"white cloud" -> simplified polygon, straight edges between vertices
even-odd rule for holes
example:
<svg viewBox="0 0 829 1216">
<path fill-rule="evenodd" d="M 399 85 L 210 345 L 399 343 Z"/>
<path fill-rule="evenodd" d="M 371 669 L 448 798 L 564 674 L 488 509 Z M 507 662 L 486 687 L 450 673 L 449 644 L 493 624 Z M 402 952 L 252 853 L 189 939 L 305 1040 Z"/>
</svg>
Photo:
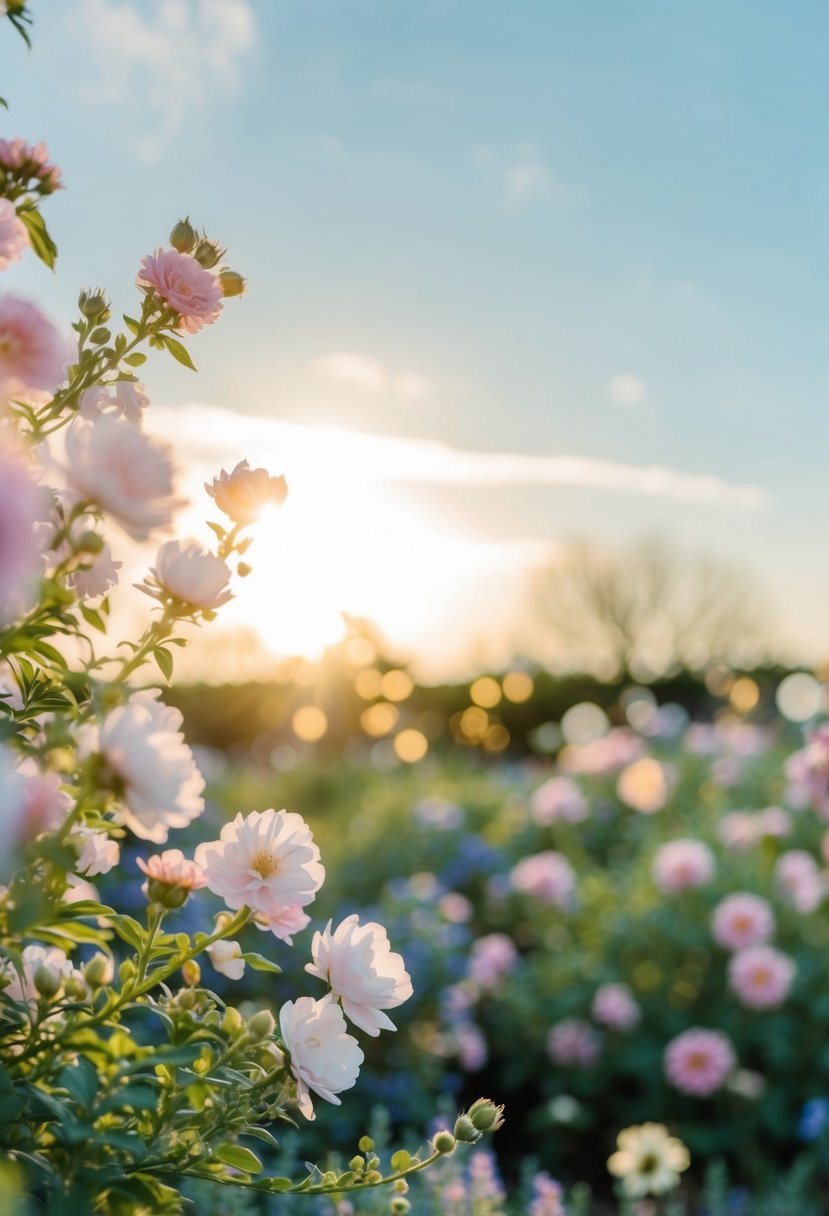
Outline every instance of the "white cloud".
<svg viewBox="0 0 829 1216">
<path fill-rule="evenodd" d="M 633 405 L 640 404 L 645 398 L 647 392 L 645 382 L 638 376 L 632 373 L 619 373 L 610 378 L 607 385 L 609 395 L 612 402 L 619 405 Z"/>
<path fill-rule="evenodd" d="M 372 394 L 384 392 L 393 392 L 410 401 L 417 400 L 428 391 L 428 382 L 412 370 L 394 374 L 381 362 L 371 357 L 351 352 L 332 352 L 314 360 L 310 365 L 312 372 L 327 379 L 355 387 Z"/>
<path fill-rule="evenodd" d="M 559 191 L 559 186 L 550 168 L 535 143 L 529 139 L 499 148 L 489 147 L 477 150 L 476 160 L 494 186 L 509 200 L 520 203 L 554 197 Z"/>
<path fill-rule="evenodd" d="M 146 160 L 156 159 L 183 126 L 190 107 L 201 107 L 238 85 L 240 64 L 254 46 L 255 22 L 249 0 L 150 0 L 142 4 L 118 0 L 80 0 L 80 26 L 84 44 L 93 57 L 96 73 L 88 90 L 96 100 L 114 104 L 145 105 L 153 126 L 134 141 L 135 152 Z"/>
</svg>

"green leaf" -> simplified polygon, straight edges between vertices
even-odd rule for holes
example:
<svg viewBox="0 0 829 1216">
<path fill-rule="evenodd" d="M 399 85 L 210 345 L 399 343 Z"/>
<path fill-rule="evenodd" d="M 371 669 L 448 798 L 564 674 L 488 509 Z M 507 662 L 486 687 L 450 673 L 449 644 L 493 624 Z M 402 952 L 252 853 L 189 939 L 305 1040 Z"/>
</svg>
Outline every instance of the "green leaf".
<svg viewBox="0 0 829 1216">
<path fill-rule="evenodd" d="M 213 1151 L 213 1156 L 220 1161 L 237 1169 L 253 1174 L 260 1173 L 263 1168 L 261 1161 L 251 1150 L 239 1145 L 228 1143 L 224 1143 L 217 1146 Z"/>
<path fill-rule="evenodd" d="M 395 1152 L 391 1157 L 390 1162 L 392 1170 L 396 1172 L 404 1172 L 411 1167 L 412 1161 L 410 1153 L 406 1149 L 402 1149 Z"/>
<path fill-rule="evenodd" d="M 146 360 L 146 354 L 139 352 L 134 352 L 124 357 L 123 361 L 131 367 L 137 367 L 142 365 Z"/>
<path fill-rule="evenodd" d="M 165 335 L 162 340 L 166 348 L 169 352 L 179 363 L 193 371 L 197 370 L 187 350 L 182 343 L 168 335 Z"/>
<path fill-rule="evenodd" d="M 241 957 L 249 964 L 253 970 L 278 974 L 282 974 L 282 968 L 258 953 L 254 952 L 244 952 Z"/>
<path fill-rule="evenodd" d="M 37 210 L 21 208 L 18 212 L 18 216 L 25 226 L 27 230 L 33 251 L 48 268 L 53 269 L 58 253 L 57 248 L 48 231 L 41 215 Z"/>
<path fill-rule="evenodd" d="M 137 335 L 140 329 L 140 323 L 136 320 L 128 315 L 124 314 L 123 319 L 128 329 L 135 335 Z"/>
<path fill-rule="evenodd" d="M 81 603 L 80 606 L 80 611 L 85 620 L 94 628 L 101 632 L 106 633 L 106 625 L 104 620 L 98 611 Z"/>
<path fill-rule="evenodd" d="M 68 1091 L 86 1113 L 90 1111 L 99 1087 L 99 1080 L 97 1070 L 86 1057 L 80 1056 L 75 1063 L 63 1069 L 58 1077 L 58 1083 Z"/>
<path fill-rule="evenodd" d="M 267 1189 L 278 1193 L 290 1190 L 294 1184 L 290 1178 L 280 1177 L 272 1177 L 267 1179 L 263 1180 L 263 1185 L 267 1185 Z"/>
<path fill-rule="evenodd" d="M 154 656 L 158 666 L 168 683 L 172 678 L 174 660 L 171 652 L 163 647 L 159 646 L 154 652 Z"/>
<path fill-rule="evenodd" d="M 119 937 L 136 950 L 141 950 L 144 941 L 145 932 L 140 924 L 132 918 L 123 914 L 119 914 L 111 916 L 111 923 Z"/>
</svg>

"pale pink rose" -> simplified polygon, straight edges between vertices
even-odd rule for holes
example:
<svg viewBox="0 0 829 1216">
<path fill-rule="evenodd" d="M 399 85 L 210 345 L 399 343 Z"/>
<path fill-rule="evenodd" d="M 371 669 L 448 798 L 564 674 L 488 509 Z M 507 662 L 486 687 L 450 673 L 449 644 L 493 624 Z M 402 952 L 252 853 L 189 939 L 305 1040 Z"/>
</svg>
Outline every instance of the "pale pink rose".
<svg viewBox="0 0 829 1216">
<path fill-rule="evenodd" d="M 548 1054 L 554 1063 L 561 1066 L 577 1066 L 588 1067 L 596 1063 L 601 1051 L 601 1040 L 597 1032 L 589 1023 L 578 1018 L 568 1018 L 558 1023 L 550 1030 L 547 1041 Z"/>
<path fill-rule="evenodd" d="M 518 960 L 518 951 L 512 939 L 504 933 L 492 933 L 478 938 L 471 946 L 468 967 L 468 977 L 482 989 L 487 990 L 496 986 L 514 967 Z"/>
<path fill-rule="evenodd" d="M 66 583 L 81 599 L 94 598 L 104 595 L 119 582 L 118 571 L 122 566 L 123 562 L 114 560 L 109 545 L 105 542 L 99 554 L 86 556 L 83 563 L 67 576 Z"/>
<path fill-rule="evenodd" d="M 240 980 L 244 974 L 246 963 L 242 955 L 241 945 L 238 941 L 220 940 L 206 947 L 211 964 L 216 971 L 232 980 Z"/>
<path fill-rule="evenodd" d="M 651 814 L 663 809 L 667 801 L 670 786 L 668 770 L 658 761 L 650 757 L 643 757 L 627 767 L 621 773 L 617 782 L 617 793 L 620 799 L 633 809 L 645 814 Z"/>
<path fill-rule="evenodd" d="M 79 400 L 79 413 L 83 418 L 93 422 L 102 416 L 118 418 L 123 417 L 136 426 L 140 427 L 143 420 L 143 412 L 150 401 L 144 391 L 144 386 L 141 382 L 118 381 L 113 384 L 96 386 L 81 393 Z"/>
<path fill-rule="evenodd" d="M 360 926 L 358 915 L 352 914 L 340 923 L 334 932 L 330 919 L 324 931 L 315 933 L 312 944 L 312 962 L 306 965 L 305 970 L 328 984 L 335 999 L 340 1001 L 344 1012 L 351 1022 L 372 1036 L 378 1036 L 381 1029 L 396 1030 L 395 1025 L 383 1010 L 396 1008 L 412 995 L 412 984 L 400 954 L 392 952 L 385 928 L 374 921 Z"/>
<path fill-rule="evenodd" d="M 766 1009 L 776 1007 L 784 1001 L 788 994 L 796 973 L 796 965 L 789 956 L 765 943 L 747 947 L 734 954 L 729 963 L 728 973 L 730 985 L 743 1004 L 753 1009 Z"/>
<path fill-rule="evenodd" d="M 44 394 L 52 395 L 64 379 L 69 355 L 68 345 L 56 329 L 38 309 L 28 302 L 9 295 L 0 296 L 0 400 Z"/>
<path fill-rule="evenodd" d="M 28 233 L 25 226 L 18 216 L 14 204 L 3 197 L 0 201 L 0 271 L 7 269 L 10 263 L 20 260 L 23 252 L 29 243 Z"/>
<path fill-rule="evenodd" d="M 204 268 L 191 256 L 172 249 L 159 249 L 143 258 L 136 283 L 141 289 L 152 289 L 161 300 L 179 316 L 176 327 L 194 335 L 206 325 L 215 322 L 222 309 L 223 293 L 218 277 Z"/>
<path fill-rule="evenodd" d="M 685 889 L 703 887 L 713 878 L 716 866 L 714 856 L 709 847 L 702 842 L 688 839 L 679 839 L 669 842 L 658 850 L 652 866 L 652 876 L 657 886 L 665 893 L 674 893 Z"/>
<path fill-rule="evenodd" d="M 282 1005 L 279 1015 L 281 1037 L 290 1058 L 290 1067 L 297 1084 L 297 1103 L 300 1111 L 309 1121 L 315 1118 L 310 1091 L 314 1092 L 327 1101 L 336 1105 L 342 1104 L 337 1094 L 352 1087 L 356 1082 L 364 1056 L 356 1040 L 349 1034 L 342 1011 L 329 995 L 317 1001 L 305 996 Z"/>
<path fill-rule="evenodd" d="M 257 928 L 265 931 L 269 931 L 279 939 L 284 941 L 289 945 L 293 945 L 293 935 L 305 929 L 310 923 L 310 917 L 303 910 L 301 906 L 295 905 L 282 905 L 274 901 L 268 905 L 267 912 L 258 911 L 253 918 Z"/>
<path fill-rule="evenodd" d="M 164 705 L 150 693 L 136 693 L 123 705 L 111 711 L 104 720 L 99 736 L 98 749 L 123 786 L 121 815 L 126 826 L 138 837 L 156 843 L 165 843 L 170 829 L 183 827 L 201 814 L 204 808 L 202 793 L 205 784 L 181 732 L 182 718 L 178 710 Z"/>
<path fill-rule="evenodd" d="M 196 851 L 196 861 L 204 868 L 207 886 L 234 910 L 247 906 L 262 919 L 270 921 L 276 914 L 283 914 L 287 908 L 304 907 L 313 901 L 324 880 L 325 871 L 310 829 L 300 815 L 284 810 L 269 809 L 263 812 L 255 811 L 246 816 L 239 813 L 234 820 L 223 827 L 219 840 L 199 845 Z"/>
<path fill-rule="evenodd" d="M 150 438 L 125 419 L 102 416 L 94 424 L 77 420 L 69 426 L 66 436 L 67 467 L 64 472 L 70 487 L 82 500 L 94 503 L 110 514 L 133 539 L 146 540 L 154 529 L 167 526 L 175 508 L 182 504 L 173 495 L 173 464 L 168 447 Z"/>
<path fill-rule="evenodd" d="M 43 511 L 42 490 L 36 485 L 23 461 L 11 452 L 5 452 L 0 457 L 0 626 L 25 610 L 41 567 L 41 551 L 36 525 Z"/>
<path fill-rule="evenodd" d="M 578 823 L 586 819 L 589 813 L 588 801 L 577 783 L 568 777 L 554 776 L 538 787 L 532 795 L 531 810 L 533 820 L 540 826 L 547 826 L 557 822 Z"/>
<path fill-rule="evenodd" d="M 213 498 L 220 510 L 239 526 L 254 523 L 265 506 L 281 506 L 287 494 L 287 485 L 283 476 L 272 476 L 263 468 L 250 469 L 247 460 L 242 460 L 229 474 L 224 470 L 210 483 L 205 483 L 205 488 L 209 496 Z"/>
<path fill-rule="evenodd" d="M 623 1031 L 629 1031 L 641 1021 L 641 1011 L 629 986 L 623 983 L 607 983 L 599 987 L 595 992 L 591 1006 L 591 1014 L 595 1021 L 602 1025 Z"/>
<path fill-rule="evenodd" d="M 671 1040 L 665 1049 L 664 1066 L 668 1081 L 680 1092 L 699 1097 L 707 1097 L 721 1088 L 736 1065 L 736 1057 L 731 1042 L 725 1034 L 719 1031 L 694 1027 Z"/>
<path fill-rule="evenodd" d="M 806 745 L 787 759 L 785 771 L 789 786 L 787 797 L 791 804 L 799 808 L 810 805 L 824 819 L 829 818 L 829 723 L 824 723 L 808 733 Z"/>
<path fill-rule="evenodd" d="M 215 610 L 233 597 L 227 585 L 230 577 L 230 570 L 225 562 L 195 541 L 172 540 L 163 544 L 158 551 L 155 564 L 148 578 L 138 588 L 153 598 L 163 601 L 169 597 L 182 601 L 192 609 Z"/>
<path fill-rule="evenodd" d="M 120 860 L 120 844 L 108 836 L 106 832 L 93 830 L 88 828 L 80 828 L 72 833 L 72 837 L 81 843 L 81 849 L 75 869 L 78 873 L 91 877 L 96 875 L 109 873 Z"/>
<path fill-rule="evenodd" d="M 73 973 L 73 967 L 63 950 L 56 947 L 47 947 L 36 945 L 25 946 L 22 952 L 22 977 L 7 959 L 2 964 L 2 972 L 10 981 L 5 989 L 5 994 L 15 1001 L 35 1005 L 39 999 L 34 980 L 35 973 L 41 968 L 48 976 L 58 990 L 66 978 Z"/>
<path fill-rule="evenodd" d="M 206 879 L 200 866 L 195 862 L 186 858 L 180 849 L 170 849 L 159 854 L 151 855 L 147 861 L 140 857 L 136 858 L 136 864 L 147 877 L 151 881 L 180 890 L 190 891 L 200 889 L 206 885 Z M 149 885 L 149 881 L 141 887 L 146 895 Z"/>
<path fill-rule="evenodd" d="M 780 856 L 775 867 L 775 879 L 778 886 L 797 910 L 805 915 L 816 910 L 823 901 L 827 891 L 825 879 L 812 855 L 804 850 L 790 850 Z"/>
<path fill-rule="evenodd" d="M 770 905 L 765 899 L 748 892 L 737 892 L 723 899 L 714 910 L 711 923 L 714 940 L 727 950 L 734 951 L 765 942 L 774 934 L 775 924 L 774 915 Z"/>
<path fill-rule="evenodd" d="M 24 804 L 23 821 L 26 839 L 33 839 L 42 833 L 54 830 L 60 826 L 72 805 L 72 798 L 60 789 L 61 781 L 59 775 L 53 772 L 42 772 L 32 757 L 27 757 L 18 764 L 17 770 L 21 783 L 21 790 Z"/>
<path fill-rule="evenodd" d="M 762 827 L 757 816 L 753 813 L 745 810 L 738 810 L 725 814 L 717 826 L 717 833 L 720 840 L 730 849 L 740 852 L 748 851 L 762 836 Z"/>
<path fill-rule="evenodd" d="M 520 860 L 510 872 L 509 880 L 514 890 L 531 896 L 544 903 L 563 910 L 571 905 L 576 886 L 575 873 L 566 858 L 551 849 Z"/>
</svg>

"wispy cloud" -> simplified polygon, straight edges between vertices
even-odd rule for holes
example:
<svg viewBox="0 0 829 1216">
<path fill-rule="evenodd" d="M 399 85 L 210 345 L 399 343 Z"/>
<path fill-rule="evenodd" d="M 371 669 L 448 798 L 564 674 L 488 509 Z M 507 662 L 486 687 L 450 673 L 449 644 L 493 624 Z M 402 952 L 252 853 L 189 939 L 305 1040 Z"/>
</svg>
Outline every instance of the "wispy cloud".
<svg viewBox="0 0 829 1216">
<path fill-rule="evenodd" d="M 620 405 L 638 405 L 645 399 L 647 392 L 644 380 L 634 373 L 626 372 L 616 374 L 609 379 L 607 386 L 608 394 L 612 403 Z"/>
<path fill-rule="evenodd" d="M 179 446 L 186 457 L 226 464 L 256 452 L 256 460 L 273 463 L 274 470 L 290 474 L 292 463 L 299 470 L 323 469 L 327 481 L 347 483 L 357 478 L 369 483 L 426 484 L 464 486 L 498 486 L 519 485 L 582 488 L 753 510 L 763 507 L 770 500 L 764 488 L 748 484 L 734 484 L 711 474 L 687 472 L 664 465 L 638 466 L 574 455 L 539 455 L 511 452 L 487 452 L 457 448 L 438 440 L 402 438 L 327 427 L 304 426 L 193 403 L 173 410 L 154 407 L 152 415 L 160 432 Z"/>
<path fill-rule="evenodd" d="M 184 124 L 190 108 L 202 106 L 233 89 L 238 82 L 240 66 L 254 45 L 255 23 L 249 0 L 150 0 L 141 4 L 115 0 L 81 0 L 74 22 L 79 18 L 82 36 L 94 62 L 95 74 L 88 89 L 98 101 L 134 106 L 140 96 L 149 111 L 150 128 L 134 141 L 135 153 L 147 160 L 156 159 Z"/>
<path fill-rule="evenodd" d="M 315 359 L 310 366 L 312 373 L 323 378 L 351 386 L 372 394 L 392 391 L 407 400 L 415 400 L 423 396 L 428 389 L 428 382 L 414 371 L 393 372 L 377 359 L 354 352 L 332 352 Z"/>
<path fill-rule="evenodd" d="M 525 140 L 499 148 L 487 147 L 478 149 L 475 159 L 494 187 L 509 201 L 519 203 L 552 198 L 560 193 L 560 187 L 542 153 L 533 140 Z"/>
</svg>

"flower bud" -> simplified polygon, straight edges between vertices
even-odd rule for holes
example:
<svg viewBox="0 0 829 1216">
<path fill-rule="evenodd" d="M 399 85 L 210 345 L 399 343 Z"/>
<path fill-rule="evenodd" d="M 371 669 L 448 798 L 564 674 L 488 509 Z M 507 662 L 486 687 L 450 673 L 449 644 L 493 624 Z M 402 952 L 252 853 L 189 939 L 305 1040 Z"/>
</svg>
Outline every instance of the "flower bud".
<svg viewBox="0 0 829 1216">
<path fill-rule="evenodd" d="M 358 1147 L 361 1152 L 367 1153 L 374 1149 L 374 1141 L 369 1135 L 363 1135 L 358 1142 Z"/>
<path fill-rule="evenodd" d="M 393 1185 L 393 1190 L 400 1194 L 404 1194 L 408 1193 L 409 1185 L 407 1181 L 403 1178 L 398 1178 Z"/>
<path fill-rule="evenodd" d="M 194 1009 L 197 1003 L 197 997 L 195 992 L 191 988 L 186 988 L 179 991 L 176 997 L 176 1002 L 181 1009 L 190 1010 Z"/>
<path fill-rule="evenodd" d="M 361 1175 L 363 1171 L 365 1163 L 363 1157 L 358 1154 L 349 1161 L 349 1167 L 354 1174 Z"/>
<path fill-rule="evenodd" d="M 106 294 L 102 289 L 89 290 L 83 289 L 79 295 L 78 306 L 83 316 L 90 320 L 94 320 L 110 310 L 110 302 Z"/>
<path fill-rule="evenodd" d="M 320 1181 L 321 1185 L 328 1188 L 334 1188 L 337 1184 L 338 1180 L 338 1176 L 336 1172 L 332 1170 L 328 1170 L 323 1175 Z"/>
<path fill-rule="evenodd" d="M 186 887 L 175 886 L 156 878 L 151 878 L 146 885 L 146 893 L 149 900 L 169 910 L 178 909 L 185 904 L 190 894 L 190 889 Z"/>
<path fill-rule="evenodd" d="M 36 967 L 32 979 L 38 993 L 45 999 L 50 999 L 56 996 L 60 990 L 63 978 L 60 972 L 42 963 Z"/>
<path fill-rule="evenodd" d="M 114 965 L 112 959 L 98 951 L 83 967 L 83 975 L 86 982 L 91 988 L 96 989 L 110 983 L 114 974 Z"/>
<path fill-rule="evenodd" d="M 187 217 L 176 224 L 170 234 L 170 245 L 180 253 L 189 253 L 197 243 L 198 235 Z"/>
<path fill-rule="evenodd" d="M 206 269 L 212 269 L 219 262 L 226 252 L 226 250 L 220 247 L 217 242 L 209 240 L 205 238 L 200 240 L 192 251 L 192 255 L 199 265 Z"/>
<path fill-rule="evenodd" d="M 181 971 L 183 982 L 190 988 L 196 987 L 199 983 L 201 978 L 201 973 L 199 965 L 194 959 L 189 959 L 182 964 Z"/>
<path fill-rule="evenodd" d="M 258 1010 L 248 1021 L 248 1030 L 253 1041 L 269 1038 L 273 1033 L 275 1029 L 275 1020 L 273 1014 L 268 1009 Z"/>
<path fill-rule="evenodd" d="M 392 1198 L 390 1202 L 389 1209 L 392 1216 L 404 1216 L 411 1210 L 411 1204 L 405 1197 L 398 1195 Z"/>
<path fill-rule="evenodd" d="M 229 1006 L 225 1009 L 221 1025 L 223 1032 L 230 1037 L 234 1037 L 240 1034 L 244 1026 L 244 1023 L 241 1015 L 235 1007 Z"/>
<path fill-rule="evenodd" d="M 80 971 L 76 970 L 69 975 L 64 982 L 64 991 L 66 996 L 71 1000 L 80 1002 L 85 1000 L 89 995 L 89 991 L 83 975 Z"/>
<path fill-rule="evenodd" d="M 137 971 L 135 964 L 131 959 L 126 959 L 120 964 L 118 973 L 121 981 L 125 983 L 135 978 Z"/>
<path fill-rule="evenodd" d="M 454 1127 L 454 1135 L 456 1139 L 464 1143 L 474 1143 L 481 1139 L 482 1134 L 474 1125 L 468 1115 L 464 1114 L 460 1114 L 457 1118 Z"/>
<path fill-rule="evenodd" d="M 365 1175 L 364 1182 L 368 1184 L 376 1184 L 382 1182 L 382 1173 L 378 1170 L 372 1170 Z"/>
<path fill-rule="evenodd" d="M 454 1150 L 456 1146 L 456 1139 L 454 1135 L 446 1129 L 437 1132 L 432 1140 L 432 1148 L 434 1152 L 446 1155 L 451 1154 Z"/>
<path fill-rule="evenodd" d="M 228 298 L 243 295 L 246 289 L 246 279 L 237 272 L 226 268 L 219 272 L 219 281 L 224 297 Z"/>
<path fill-rule="evenodd" d="M 492 1132 L 503 1126 L 503 1105 L 497 1106 L 489 1099 L 480 1098 L 474 1102 L 467 1112 L 468 1116 L 475 1128 L 482 1132 Z"/>
<path fill-rule="evenodd" d="M 105 542 L 99 534 L 91 530 L 86 530 L 80 534 L 75 543 L 75 548 L 78 553 L 98 554 L 103 550 Z"/>
</svg>

